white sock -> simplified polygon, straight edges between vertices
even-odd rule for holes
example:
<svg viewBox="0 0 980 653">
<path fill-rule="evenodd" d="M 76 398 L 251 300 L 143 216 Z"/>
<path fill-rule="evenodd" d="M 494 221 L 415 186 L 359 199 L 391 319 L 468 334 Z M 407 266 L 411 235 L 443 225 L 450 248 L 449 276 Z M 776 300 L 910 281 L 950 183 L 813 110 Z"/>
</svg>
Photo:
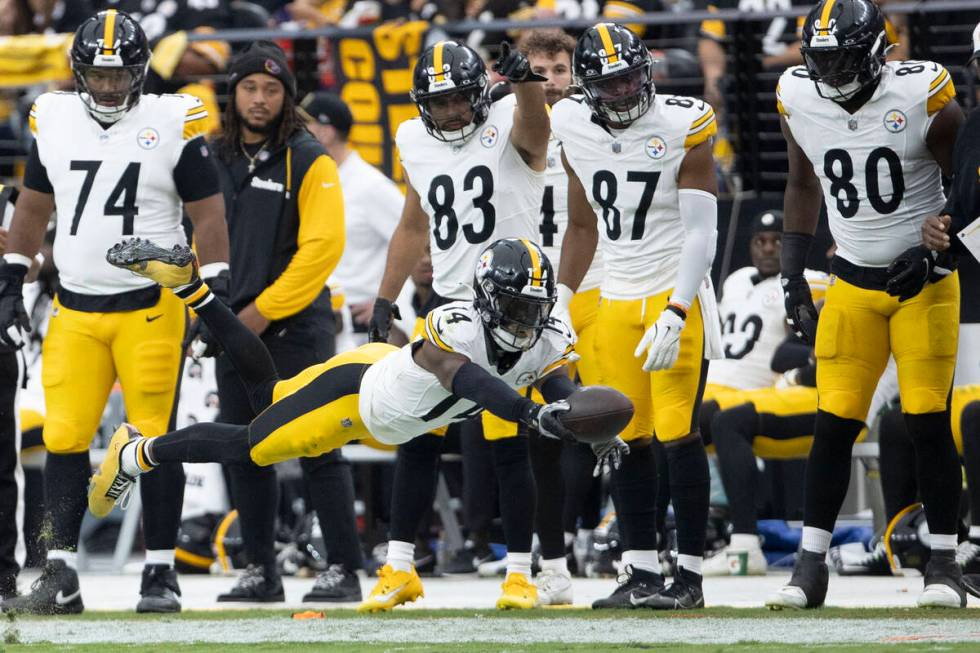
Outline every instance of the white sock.
<svg viewBox="0 0 980 653">
<path fill-rule="evenodd" d="M 146 550 L 145 555 L 145 565 L 165 565 L 173 568 L 175 559 L 175 549 L 168 549 L 166 550 Z"/>
<path fill-rule="evenodd" d="M 970 525 L 969 529 L 968 538 L 975 540 L 980 540 L 980 525 Z M 977 509 L 980 510 L 980 508 Z"/>
<path fill-rule="evenodd" d="M 142 439 L 138 439 L 123 446 L 120 455 L 120 463 L 121 471 L 130 476 L 134 477 L 153 468 L 154 464 L 148 458 L 149 440 Z M 140 463 L 140 455 L 142 452 L 143 464 Z"/>
<path fill-rule="evenodd" d="M 624 566 L 628 564 L 635 568 L 658 574 L 662 573 L 660 564 L 659 555 L 656 550 L 629 550 L 622 553 L 622 562 Z"/>
<path fill-rule="evenodd" d="M 529 579 L 531 578 L 531 552 L 508 552 L 506 556 L 506 571 L 507 575 L 514 573 L 522 574 Z"/>
<path fill-rule="evenodd" d="M 701 570 L 703 558 L 700 556 L 694 556 L 683 554 L 678 554 L 677 561 L 678 567 L 682 567 L 691 572 L 701 575 Z"/>
<path fill-rule="evenodd" d="M 582 540 L 586 540 L 592 533 L 592 529 L 579 528 L 581 529 L 577 529 L 576 537 Z"/>
<path fill-rule="evenodd" d="M 386 559 L 386 563 L 390 565 L 394 570 L 407 572 L 411 571 L 414 559 L 414 554 L 415 544 L 408 542 L 390 540 L 388 544 Z"/>
<path fill-rule="evenodd" d="M 570 575 L 567 565 L 567 559 L 564 557 L 549 560 L 541 559 L 540 566 L 542 571 L 550 570 L 562 575 L 566 576 Z"/>
<path fill-rule="evenodd" d="M 749 534 L 733 533 L 731 537 L 730 548 L 737 551 L 745 551 L 759 549 L 761 548 L 758 536 L 754 534 Z"/>
<path fill-rule="evenodd" d="M 832 533 L 828 531 L 814 527 L 804 526 L 802 536 L 802 548 L 813 553 L 826 554 L 829 548 L 832 537 Z"/>
<path fill-rule="evenodd" d="M 957 548 L 958 538 L 956 534 L 931 534 L 930 532 L 929 539 L 930 550 L 943 550 L 952 551 Z"/>
<path fill-rule="evenodd" d="M 47 560 L 51 561 L 54 560 L 63 560 L 69 569 L 77 570 L 77 552 L 62 550 L 50 550 L 47 554 Z"/>
</svg>

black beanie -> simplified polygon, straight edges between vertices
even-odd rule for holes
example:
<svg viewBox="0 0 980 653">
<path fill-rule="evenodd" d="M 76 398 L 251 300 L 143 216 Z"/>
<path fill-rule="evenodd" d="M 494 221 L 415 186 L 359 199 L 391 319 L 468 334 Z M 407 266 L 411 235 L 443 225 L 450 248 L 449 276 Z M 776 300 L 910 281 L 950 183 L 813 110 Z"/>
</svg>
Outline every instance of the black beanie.
<svg viewBox="0 0 980 653">
<path fill-rule="evenodd" d="M 278 79 L 283 85 L 290 96 L 295 97 L 296 91 L 296 82 L 295 77 L 288 67 L 284 51 L 277 45 L 270 41 L 256 41 L 234 59 L 229 66 L 228 73 L 229 92 L 233 92 L 238 82 L 250 75 L 257 73 L 265 73 Z"/>
</svg>

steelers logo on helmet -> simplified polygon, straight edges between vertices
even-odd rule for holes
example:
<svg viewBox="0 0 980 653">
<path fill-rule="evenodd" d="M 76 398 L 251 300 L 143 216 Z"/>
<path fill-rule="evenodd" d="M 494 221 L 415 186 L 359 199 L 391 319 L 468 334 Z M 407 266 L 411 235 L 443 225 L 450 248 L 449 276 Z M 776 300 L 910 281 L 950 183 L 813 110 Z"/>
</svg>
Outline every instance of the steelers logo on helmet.
<svg viewBox="0 0 980 653">
<path fill-rule="evenodd" d="M 884 128 L 892 133 L 900 133 L 906 128 L 908 121 L 907 116 L 900 110 L 894 109 L 887 112 L 886 113 L 883 119 Z"/>
<path fill-rule="evenodd" d="M 840 102 L 847 101 L 865 89 L 876 84 L 880 78 L 888 49 L 884 18 L 880 10 L 872 0 L 821 0 L 809 13 L 803 25 L 801 50 L 808 75 L 814 82 L 821 97 Z"/>
<path fill-rule="evenodd" d="M 546 326 L 557 297 L 553 269 L 549 260 L 539 246 L 526 239 L 503 239 L 494 242 L 482 253 L 477 265 L 473 287 L 475 294 L 474 305 L 491 340 L 498 349 L 508 352 L 528 351 L 536 344 Z"/>
<path fill-rule="evenodd" d="M 441 141 L 456 144 L 466 141 L 486 122 L 490 108 L 489 79 L 484 61 L 471 48 L 453 41 L 440 41 L 426 49 L 419 57 L 413 73 L 413 85 L 410 95 L 417 107 L 423 124 L 430 135 Z"/>
<path fill-rule="evenodd" d="M 82 23 L 76 31 L 70 52 L 71 67 L 79 95 L 91 116 L 102 123 L 110 124 L 119 120 L 139 102 L 149 65 L 150 55 L 148 40 L 139 23 L 127 14 L 112 8 L 98 13 Z"/>
<path fill-rule="evenodd" d="M 572 65 L 575 84 L 581 88 L 585 100 L 596 119 L 610 126 L 621 128 L 627 127 L 645 114 L 652 104 L 655 89 L 652 77 L 652 58 L 647 48 L 637 36 L 625 27 L 611 23 L 599 23 L 585 32 L 579 39 L 574 52 Z"/>
</svg>

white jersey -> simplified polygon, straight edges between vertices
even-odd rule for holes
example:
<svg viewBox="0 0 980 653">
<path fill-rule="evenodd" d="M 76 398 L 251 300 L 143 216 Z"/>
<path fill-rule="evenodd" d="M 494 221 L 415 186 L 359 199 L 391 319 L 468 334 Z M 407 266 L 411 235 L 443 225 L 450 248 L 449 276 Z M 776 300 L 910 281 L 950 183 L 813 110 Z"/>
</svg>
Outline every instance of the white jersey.
<svg viewBox="0 0 980 653">
<path fill-rule="evenodd" d="M 558 272 L 562 244 L 568 222 L 567 200 L 568 192 L 568 179 L 561 160 L 561 142 L 552 134 L 548 144 L 547 167 L 545 173 L 545 186 L 541 204 L 540 219 L 537 237 L 537 241 L 548 257 L 556 273 Z M 598 288 L 602 279 L 603 265 L 600 245 L 596 249 L 591 265 L 578 288 L 578 293 Z"/>
<path fill-rule="evenodd" d="M 731 273 L 724 282 L 722 297 L 718 306 L 722 321 L 722 343 L 725 357 L 710 363 L 707 382 L 743 390 L 770 387 L 780 376 L 770 368 L 773 355 L 788 333 L 782 288 L 778 275 L 759 280 L 756 268 L 748 266 Z M 813 296 L 817 300 L 826 293 L 827 275 L 807 269 L 804 274 L 810 283 Z"/>
<path fill-rule="evenodd" d="M 105 259 L 107 249 L 122 239 L 132 237 L 146 238 L 165 248 L 187 244 L 182 226 L 182 204 L 172 175 L 187 141 L 201 134 L 207 113 L 199 99 L 185 95 L 143 95 L 138 104 L 107 129 L 103 129 L 89 114 L 77 93 L 46 93 L 37 98 L 30 112 L 30 124 L 36 139 L 38 154 L 53 188 L 57 215 L 57 231 L 53 251 L 62 286 L 73 292 L 91 295 L 111 295 L 152 286 L 154 282 L 108 264 Z"/>
<path fill-rule="evenodd" d="M 420 343 L 416 340 L 367 368 L 360 386 L 359 411 L 364 424 L 375 438 L 386 444 L 401 444 L 436 428 L 472 417 L 483 410 L 473 402 L 455 396 L 440 383 L 436 376 L 417 365 L 413 359 L 413 351 Z M 523 353 L 512 367 L 501 373 L 489 357 L 487 339 L 481 319 L 471 301 L 455 301 L 429 311 L 421 338 L 442 349 L 465 355 L 468 359 L 516 390 L 530 385 L 573 358 L 575 337 L 569 326 L 554 317 L 536 344 L 528 351 Z"/>
<path fill-rule="evenodd" d="M 337 287 L 349 305 L 359 303 L 375 298 L 384 272 L 388 244 L 400 218 L 404 198 L 397 185 L 376 168 L 362 159 L 355 150 L 337 168 L 344 198 L 345 245 L 343 255 L 329 281 L 331 287 Z"/>
<path fill-rule="evenodd" d="M 939 212 L 945 204 L 940 168 L 926 145 L 926 136 L 936 114 L 956 95 L 949 73 L 941 65 L 926 61 L 886 62 L 879 85 L 869 101 L 852 115 L 835 102 L 820 97 L 804 66 L 791 67 L 782 74 L 777 91 L 777 107 L 789 126 L 792 136 L 810 161 L 822 187 L 837 255 L 853 264 L 870 267 L 885 267 L 905 250 L 921 243 L 920 227 L 926 216 Z"/>
<path fill-rule="evenodd" d="M 452 299 L 468 300 L 472 298 L 471 284 L 479 255 L 492 241 L 503 238 L 524 238 L 537 241 L 538 214 L 543 191 L 544 173 L 532 170 L 524 161 L 510 140 L 516 99 L 508 95 L 492 105 L 486 122 L 464 143 L 456 146 L 440 141 L 428 134 L 420 118 L 400 124 L 396 137 L 401 160 L 413 188 L 418 192 L 423 209 L 429 218 L 434 291 L 441 296 Z"/>
<path fill-rule="evenodd" d="M 592 112 L 581 96 L 568 97 L 554 105 L 551 118 L 552 130 L 560 141 L 566 157 L 582 184 L 598 220 L 599 239 L 605 255 L 605 273 L 601 286 L 603 296 L 613 299 L 639 299 L 670 289 L 675 282 L 685 232 L 679 215 L 677 179 L 681 164 L 687 151 L 716 133 L 717 127 L 713 109 L 705 102 L 691 98 L 657 94 L 648 112 L 624 130 L 608 130 L 592 121 Z"/>
</svg>

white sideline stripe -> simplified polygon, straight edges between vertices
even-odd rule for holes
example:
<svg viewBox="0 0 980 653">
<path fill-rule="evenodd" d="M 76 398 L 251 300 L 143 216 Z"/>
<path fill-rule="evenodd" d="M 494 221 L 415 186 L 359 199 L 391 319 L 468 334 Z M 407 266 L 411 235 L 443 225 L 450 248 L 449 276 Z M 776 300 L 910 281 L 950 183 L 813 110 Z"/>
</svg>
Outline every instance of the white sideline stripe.
<svg viewBox="0 0 980 653">
<path fill-rule="evenodd" d="M 895 619 L 743 618 L 641 619 L 625 617 L 605 619 L 578 619 L 569 617 L 545 619 L 438 618 L 434 619 L 387 619 L 381 622 L 350 618 L 300 621 L 284 618 L 196 621 L 192 620 L 160 620 L 80 621 L 76 619 L 19 620 L 6 625 L 7 632 L 15 628 L 20 643 L 48 642 L 60 644 L 104 643 L 291 642 L 311 642 L 318 641 L 401 644 L 420 643 L 492 642 L 508 644 L 540 642 L 605 643 L 657 642 L 728 643 L 750 641 L 801 644 L 905 641 L 980 642 L 980 625 L 971 620 Z"/>
</svg>

